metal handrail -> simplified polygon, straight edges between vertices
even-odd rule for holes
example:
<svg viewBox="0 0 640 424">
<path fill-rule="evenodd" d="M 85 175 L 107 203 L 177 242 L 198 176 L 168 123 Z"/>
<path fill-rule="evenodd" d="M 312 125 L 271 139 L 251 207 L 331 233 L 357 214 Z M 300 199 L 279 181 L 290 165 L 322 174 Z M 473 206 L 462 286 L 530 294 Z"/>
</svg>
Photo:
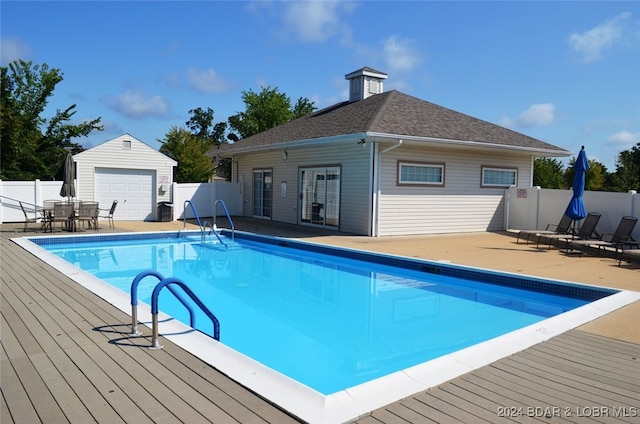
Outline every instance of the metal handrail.
<svg viewBox="0 0 640 424">
<path fill-rule="evenodd" d="M 223 204 L 222 205 L 227 218 L 231 226 L 232 236 L 232 241 L 234 241 L 234 236 L 235 226 L 224 201 L 220 199 L 217 199 L 214 203 L 213 217 L 214 223 L 214 228 L 216 228 L 217 205 L 219 203 Z"/>
<path fill-rule="evenodd" d="M 226 247 L 228 247 L 226 243 L 220 238 L 219 234 L 215 231 L 215 227 L 208 221 L 204 221 L 201 231 L 201 242 L 204 244 L 206 240 L 206 227 L 209 226 L 210 230 L 217 238 L 220 243 Z"/>
<path fill-rule="evenodd" d="M 138 329 L 137 310 L 138 301 L 137 292 L 138 286 L 141 280 L 148 276 L 153 276 L 161 281 L 165 279 L 163 275 L 153 270 L 146 270 L 139 273 L 132 282 L 130 290 L 132 311 L 132 326 L 130 336 L 137 336 L 142 335 Z M 184 297 L 172 287 L 167 287 L 170 291 L 188 310 L 190 314 L 190 323 L 191 327 L 195 327 L 196 323 L 196 319 L 195 310 L 189 305 Z"/>
<path fill-rule="evenodd" d="M 193 204 L 190 200 L 185 200 L 183 207 L 183 209 L 186 209 L 186 204 L 190 205 L 193 212 L 195 218 L 202 232 L 202 225 L 198 214 Z M 183 212 L 183 229 L 186 229 L 186 212 Z"/>
<path fill-rule="evenodd" d="M 182 280 L 175 278 L 165 278 L 156 285 L 152 293 L 151 305 L 152 319 L 152 349 L 160 349 L 163 347 L 159 342 L 158 315 L 158 303 L 160 291 L 165 287 L 170 288 L 173 283 L 180 286 L 183 290 L 191 299 L 211 320 L 213 327 L 213 338 L 218 341 L 220 340 L 220 325 L 219 320 L 215 316 L 189 288 Z M 183 299 L 178 297 L 185 307 L 188 307 Z M 192 327 L 196 328 L 193 324 Z"/>
</svg>

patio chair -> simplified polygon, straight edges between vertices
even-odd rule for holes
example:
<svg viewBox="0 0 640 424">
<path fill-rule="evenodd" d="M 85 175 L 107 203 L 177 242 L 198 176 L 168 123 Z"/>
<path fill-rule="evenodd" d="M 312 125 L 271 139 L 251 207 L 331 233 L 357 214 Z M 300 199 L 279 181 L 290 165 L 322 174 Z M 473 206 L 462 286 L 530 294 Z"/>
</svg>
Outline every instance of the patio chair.
<svg viewBox="0 0 640 424">
<path fill-rule="evenodd" d="M 99 211 L 103 211 L 107 213 L 102 215 L 98 214 L 98 218 L 105 218 L 108 220 L 110 228 L 114 228 L 114 223 L 113 216 L 117 206 L 118 202 L 117 200 L 114 200 L 110 208 L 108 209 L 99 209 Z M 96 221 L 96 227 L 97 225 L 97 219 Z"/>
<path fill-rule="evenodd" d="M 601 236 L 596 232 L 596 228 L 602 214 L 595 212 L 590 212 L 585 219 L 579 231 L 575 234 L 571 234 L 571 236 L 558 234 L 540 234 L 536 248 L 539 246 L 541 238 L 547 240 L 550 248 L 554 240 L 561 242 L 569 243 L 569 241 L 578 240 L 588 240 L 601 239 Z"/>
<path fill-rule="evenodd" d="M 629 263 L 635 260 L 640 261 L 640 242 L 632 242 L 627 245 L 631 248 L 622 250 L 617 254 L 618 266 L 620 266 L 622 261 L 626 259 Z"/>
<path fill-rule="evenodd" d="M 623 250 L 624 246 L 635 244 L 631 234 L 639 218 L 632 216 L 624 216 L 620 221 L 614 233 L 608 236 L 604 234 L 601 240 L 571 240 L 568 244 L 567 249 L 572 248 L 584 249 L 589 247 L 598 248 L 598 254 L 602 250 L 609 248 L 615 249 L 617 256 L 618 252 L 618 249 Z"/>
<path fill-rule="evenodd" d="M 518 232 L 517 243 L 519 243 L 519 238 L 526 236 L 527 244 L 529 243 L 531 236 L 537 236 L 539 240 L 541 235 L 548 234 L 557 234 L 564 235 L 569 234 L 574 230 L 571 228 L 572 220 L 568 215 L 563 215 L 560 221 L 557 225 L 553 224 L 548 224 L 545 230 L 521 230 Z"/>
<path fill-rule="evenodd" d="M 77 219 L 78 221 L 83 223 L 87 223 L 89 228 L 93 228 L 96 232 L 98 229 L 97 221 L 99 213 L 99 206 L 98 202 L 80 202 Z"/>
<path fill-rule="evenodd" d="M 71 230 L 75 230 L 75 218 L 74 203 L 64 202 L 59 202 L 54 205 L 53 213 L 50 218 L 51 224 L 51 230 L 53 230 L 53 226 L 56 222 L 60 222 L 65 229 Z"/>
<path fill-rule="evenodd" d="M 37 211 L 33 211 L 36 212 L 36 216 L 32 217 L 30 217 L 22 202 L 19 201 L 19 204 L 22 211 L 24 215 L 25 220 L 24 223 L 24 232 L 26 232 L 30 223 L 37 223 L 42 220 L 42 217 L 37 216 Z"/>
</svg>

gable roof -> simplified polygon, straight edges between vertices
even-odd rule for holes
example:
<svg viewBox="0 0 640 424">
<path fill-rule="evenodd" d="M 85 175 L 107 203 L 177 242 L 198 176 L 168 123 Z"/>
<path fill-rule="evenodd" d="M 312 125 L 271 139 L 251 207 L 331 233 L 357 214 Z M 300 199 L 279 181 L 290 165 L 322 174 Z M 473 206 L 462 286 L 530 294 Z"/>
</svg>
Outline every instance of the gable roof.
<svg viewBox="0 0 640 424">
<path fill-rule="evenodd" d="M 177 166 L 177 161 L 164 154 L 140 140 L 127 133 L 103 142 L 95 146 L 74 155 L 73 156 L 74 160 L 79 159 L 83 160 L 93 158 L 102 158 L 105 152 L 114 152 L 117 154 L 124 154 L 131 157 L 132 152 L 145 156 L 150 161 L 162 161 L 166 163 L 170 163 L 174 166 Z M 131 142 L 131 150 L 122 150 L 122 141 L 127 141 Z"/>
<path fill-rule="evenodd" d="M 342 102 L 246 138 L 236 143 L 218 146 L 217 153 L 229 153 L 254 150 L 261 150 L 275 144 L 336 137 L 348 135 L 360 136 L 369 135 L 397 137 L 410 137 L 417 140 L 449 142 L 493 146 L 507 146 L 522 150 L 533 150 L 559 156 L 569 155 L 570 152 L 545 142 L 508 129 L 393 90 L 355 102 Z"/>
</svg>

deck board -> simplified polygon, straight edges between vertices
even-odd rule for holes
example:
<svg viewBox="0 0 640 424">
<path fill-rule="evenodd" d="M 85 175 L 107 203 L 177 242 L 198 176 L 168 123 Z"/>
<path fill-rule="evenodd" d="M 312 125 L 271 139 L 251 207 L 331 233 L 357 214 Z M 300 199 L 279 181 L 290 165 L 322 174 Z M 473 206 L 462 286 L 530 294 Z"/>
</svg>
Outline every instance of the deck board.
<svg viewBox="0 0 640 424">
<path fill-rule="evenodd" d="M 230 379 L 212 367 L 167 340 L 162 350 L 150 350 L 150 329 L 143 326 L 144 337 L 129 337 L 130 317 L 11 242 L 8 237 L 24 236 L 19 223 L 14 230 L 0 232 L 0 274 L 1 390 L 0 420 L 4 423 L 74 423 L 79 422 L 118 423 L 263 423 L 284 424 L 301 422 Z M 640 409 L 640 346 L 576 330 L 572 330 L 544 342 L 438 386 L 378 409 L 355 420 L 359 424 L 494 423 L 510 422 L 525 423 L 639 423 L 639 416 L 576 417 L 570 416 L 536 417 L 526 413 L 517 416 L 499 417 L 500 408 L 558 407 L 571 409 L 605 407 L 632 414 Z"/>
</svg>

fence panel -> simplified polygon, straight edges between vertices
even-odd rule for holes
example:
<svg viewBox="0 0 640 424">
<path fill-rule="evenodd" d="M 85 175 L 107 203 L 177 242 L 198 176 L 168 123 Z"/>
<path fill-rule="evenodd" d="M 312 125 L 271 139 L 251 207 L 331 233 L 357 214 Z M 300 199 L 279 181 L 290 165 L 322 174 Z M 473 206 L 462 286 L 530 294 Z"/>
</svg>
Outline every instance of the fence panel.
<svg viewBox="0 0 640 424">
<path fill-rule="evenodd" d="M 557 224 L 565 211 L 572 195 L 572 190 L 560 190 L 529 188 L 523 189 L 514 187 L 506 190 L 508 215 L 506 229 L 534 229 L 543 230 L 549 224 Z M 599 233 L 612 234 L 623 216 L 637 216 L 640 212 L 640 195 L 634 192 L 624 193 L 585 191 L 584 196 L 585 207 L 588 212 L 600 212 L 602 216 L 597 229 Z M 640 224 L 634 229 L 633 238 L 640 241 Z"/>
</svg>

